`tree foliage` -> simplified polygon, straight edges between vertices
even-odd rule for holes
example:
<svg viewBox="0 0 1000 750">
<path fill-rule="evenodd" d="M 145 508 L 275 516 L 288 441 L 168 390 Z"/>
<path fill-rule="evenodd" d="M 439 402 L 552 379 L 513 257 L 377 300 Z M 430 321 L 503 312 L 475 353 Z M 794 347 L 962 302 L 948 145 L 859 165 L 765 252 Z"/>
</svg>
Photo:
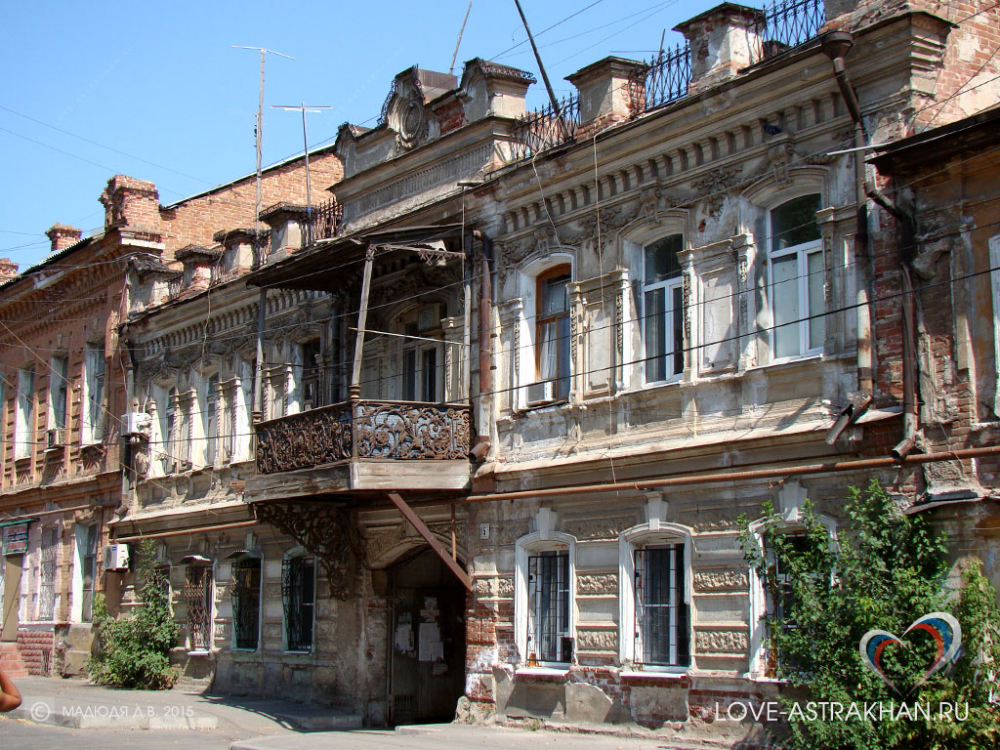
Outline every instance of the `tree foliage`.
<svg viewBox="0 0 1000 750">
<path fill-rule="evenodd" d="M 905 515 L 875 480 L 865 492 L 851 487 L 846 507 L 849 523 L 835 542 L 807 502 L 803 510 L 802 532 L 792 536 L 772 507 L 766 507 L 763 525 L 752 531 L 745 517 L 740 541 L 745 556 L 772 597 L 785 596 L 784 612 L 764 617 L 769 649 L 776 655 L 778 676 L 787 683 L 782 699 L 787 718 L 788 745 L 797 749 L 972 749 L 1000 747 L 1000 725 L 995 697 L 1000 659 L 1000 619 L 996 591 L 975 560 L 965 568 L 959 593 L 950 597 L 945 588 L 946 571 L 944 538 L 933 530 L 921 514 Z M 962 629 L 963 651 L 951 668 L 917 684 L 938 651 L 932 637 L 923 631 L 912 631 L 904 640 L 905 648 L 891 643 L 881 654 L 885 674 L 896 687 L 889 686 L 865 665 L 858 647 L 865 633 L 877 628 L 901 636 L 916 619 L 933 612 L 948 612 L 957 618 Z M 890 707 L 890 712 L 848 719 L 829 715 L 814 716 L 800 709 L 809 701 L 865 707 L 874 703 Z M 902 704 L 929 706 L 931 719 L 898 710 Z M 941 704 L 951 704 L 965 720 L 941 718 Z M 774 574 L 775 562 L 787 577 L 783 593 Z"/>
<path fill-rule="evenodd" d="M 169 664 L 169 653 L 176 640 L 177 628 L 170 611 L 169 596 L 169 584 L 163 571 L 154 566 L 155 544 L 148 540 L 140 544 L 137 557 L 136 582 L 136 605 L 134 613 L 118 618 L 109 615 L 103 596 L 95 596 L 93 626 L 100 650 L 88 661 L 88 671 L 93 682 L 122 688 L 170 689 L 178 678 L 178 670 Z"/>
</svg>

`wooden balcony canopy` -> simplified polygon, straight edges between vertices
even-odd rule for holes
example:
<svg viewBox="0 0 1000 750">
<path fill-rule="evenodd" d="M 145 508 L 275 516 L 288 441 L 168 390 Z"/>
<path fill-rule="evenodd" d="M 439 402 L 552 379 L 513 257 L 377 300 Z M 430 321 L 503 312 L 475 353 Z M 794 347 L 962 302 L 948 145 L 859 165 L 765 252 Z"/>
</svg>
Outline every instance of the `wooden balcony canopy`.
<svg viewBox="0 0 1000 750">
<path fill-rule="evenodd" d="M 463 224 L 443 224 L 439 225 L 415 226 L 373 231 L 320 240 L 289 257 L 259 269 L 247 277 L 247 283 L 252 286 L 320 291 L 332 291 L 343 286 L 344 280 L 360 269 L 368 247 L 385 247 L 418 252 L 430 243 L 461 238 Z"/>
</svg>

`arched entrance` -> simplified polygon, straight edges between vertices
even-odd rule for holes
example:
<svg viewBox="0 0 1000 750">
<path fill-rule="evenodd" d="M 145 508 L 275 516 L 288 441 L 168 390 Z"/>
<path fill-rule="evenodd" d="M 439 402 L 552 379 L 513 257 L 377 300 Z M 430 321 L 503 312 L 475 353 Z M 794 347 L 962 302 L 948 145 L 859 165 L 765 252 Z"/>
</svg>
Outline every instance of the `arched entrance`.
<svg viewBox="0 0 1000 750">
<path fill-rule="evenodd" d="M 453 720 L 457 701 L 465 690 L 465 617 L 466 591 L 456 577 L 429 547 L 420 548 L 390 568 L 390 594 L 391 614 L 389 638 L 390 710 L 389 720 L 392 725 Z"/>
</svg>

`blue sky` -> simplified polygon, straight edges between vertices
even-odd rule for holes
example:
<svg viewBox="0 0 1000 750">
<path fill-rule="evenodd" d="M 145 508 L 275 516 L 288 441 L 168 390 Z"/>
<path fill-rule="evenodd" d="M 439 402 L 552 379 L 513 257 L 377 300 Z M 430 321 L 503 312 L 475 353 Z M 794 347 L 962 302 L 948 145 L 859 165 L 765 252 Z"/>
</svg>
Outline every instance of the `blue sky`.
<svg viewBox="0 0 1000 750">
<path fill-rule="evenodd" d="M 468 0 L 350 2 L 178 1 L 167 3 L 101 1 L 96 3 L 42 2 L 8 4 L 0 63 L 4 72 L 0 93 L 0 162 L 3 166 L 0 207 L 0 257 L 9 257 L 25 269 L 49 252 L 44 231 L 57 221 L 91 232 L 100 228 L 104 216 L 98 197 L 108 179 L 117 172 L 156 182 L 164 205 L 253 171 L 255 162 L 253 124 L 258 101 L 259 57 L 254 51 L 231 49 L 231 45 L 263 46 L 296 57 L 292 60 L 267 56 L 263 156 L 265 166 L 302 152 L 300 115 L 270 108 L 271 104 L 335 105 L 335 109 L 309 115 L 310 147 L 331 143 L 341 122 L 374 125 L 394 75 L 413 64 L 444 72 L 449 68 Z M 667 48 L 683 40 L 672 26 L 718 3 L 671 0 L 521 0 L 551 80 L 560 98 L 574 92 L 563 77 L 609 54 L 648 59 L 658 47 L 665 28 Z M 513 0 L 474 0 L 454 70 L 460 76 L 463 61 L 479 56 L 529 70 L 540 80 L 529 92 L 529 108 L 543 105 L 547 98 Z"/>
</svg>

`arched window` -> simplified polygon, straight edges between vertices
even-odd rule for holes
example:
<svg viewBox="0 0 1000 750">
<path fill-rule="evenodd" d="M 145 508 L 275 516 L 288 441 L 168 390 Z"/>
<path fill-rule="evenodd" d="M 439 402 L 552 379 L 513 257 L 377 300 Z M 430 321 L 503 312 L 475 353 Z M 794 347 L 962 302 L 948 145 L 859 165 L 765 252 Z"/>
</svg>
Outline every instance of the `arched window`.
<svg viewBox="0 0 1000 750">
<path fill-rule="evenodd" d="M 515 551 L 515 636 L 521 665 L 529 667 L 566 667 L 573 659 L 575 567 L 575 538 L 567 534 L 551 530 L 556 514 L 548 509 L 541 509 L 538 514 L 538 530 L 517 540 Z"/>
<path fill-rule="evenodd" d="M 570 310 L 567 286 L 571 279 L 571 269 L 568 264 L 557 266 L 538 275 L 536 279 L 536 357 L 537 382 L 554 382 L 554 398 L 562 399 L 568 397 L 570 388 Z"/>
<path fill-rule="evenodd" d="M 683 276 L 677 253 L 683 249 L 683 234 L 673 234 L 656 240 L 643 247 L 642 294 L 642 309 L 645 382 L 650 383 L 667 381 L 682 374 L 684 363 L 684 340 Z"/>
<path fill-rule="evenodd" d="M 649 522 L 627 529 L 619 537 L 621 657 L 623 664 L 631 664 L 652 671 L 684 671 L 691 665 L 691 647 L 690 595 L 691 591 L 691 537 L 689 529 L 680 525 L 667 523 L 660 519 L 665 504 L 658 500 L 650 500 Z"/>
<path fill-rule="evenodd" d="M 825 337 L 825 273 L 822 238 L 816 215 L 821 205 L 821 194 L 813 193 L 789 200 L 768 211 L 767 243 L 772 356 L 775 361 L 821 352 Z"/>
</svg>

